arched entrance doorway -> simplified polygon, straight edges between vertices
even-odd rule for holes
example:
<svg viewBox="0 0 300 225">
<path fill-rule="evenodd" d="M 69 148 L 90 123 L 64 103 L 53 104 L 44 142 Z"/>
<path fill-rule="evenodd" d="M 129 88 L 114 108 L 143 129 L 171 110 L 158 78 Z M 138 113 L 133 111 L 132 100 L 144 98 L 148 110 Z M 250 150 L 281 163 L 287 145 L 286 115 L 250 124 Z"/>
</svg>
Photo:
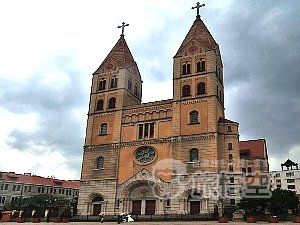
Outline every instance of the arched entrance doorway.
<svg viewBox="0 0 300 225">
<path fill-rule="evenodd" d="M 98 196 L 100 195 L 96 196 L 92 199 L 92 214 L 94 215 L 98 215 L 102 212 L 102 208 L 101 210 L 104 201 L 102 196 Z"/>
<path fill-rule="evenodd" d="M 133 215 L 151 215 L 158 214 L 162 213 L 163 205 L 161 198 L 159 195 L 160 191 L 158 185 L 148 181 L 136 181 L 131 183 L 125 188 L 123 192 L 125 203 L 123 209 L 124 212 L 128 212 L 132 214 Z"/>
</svg>

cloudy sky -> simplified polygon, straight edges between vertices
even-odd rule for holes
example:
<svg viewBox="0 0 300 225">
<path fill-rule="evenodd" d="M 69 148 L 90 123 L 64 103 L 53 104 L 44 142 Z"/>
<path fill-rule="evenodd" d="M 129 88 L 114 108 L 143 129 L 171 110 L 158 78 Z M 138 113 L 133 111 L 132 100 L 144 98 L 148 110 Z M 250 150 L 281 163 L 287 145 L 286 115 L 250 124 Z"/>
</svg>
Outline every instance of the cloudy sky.
<svg viewBox="0 0 300 225">
<path fill-rule="evenodd" d="M 195 18 L 195 11 L 190 8 L 196 4 L 196 0 L 114 0 L 110 1 L 88 0 L 53 0 L 49 1 L 31 0 L 0 1 L 0 167 L 0 171 L 30 172 L 42 176 L 54 176 L 61 179 L 80 179 L 82 154 L 92 73 L 96 70 L 119 38 L 121 30 L 117 28 L 123 21 L 130 24 L 125 31 L 125 38 L 138 65 L 143 79 L 143 102 L 147 102 L 172 98 L 172 59 L 192 24 Z M 300 1 L 294 0 L 204 0 L 206 6 L 201 9 L 201 17 L 220 46 L 224 64 L 226 117 L 240 123 L 241 140 L 266 138 L 271 170 L 277 169 L 288 157 L 300 163 L 300 73 Z"/>
</svg>

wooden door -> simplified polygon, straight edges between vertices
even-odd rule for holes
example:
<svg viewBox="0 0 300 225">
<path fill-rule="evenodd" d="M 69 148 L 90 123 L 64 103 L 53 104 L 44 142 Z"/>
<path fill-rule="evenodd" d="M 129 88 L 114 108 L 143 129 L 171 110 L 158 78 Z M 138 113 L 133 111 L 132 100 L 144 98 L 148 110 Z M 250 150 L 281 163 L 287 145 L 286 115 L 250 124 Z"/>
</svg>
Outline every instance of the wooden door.
<svg viewBox="0 0 300 225">
<path fill-rule="evenodd" d="M 190 201 L 190 214 L 199 214 L 200 212 L 200 201 Z"/>
<path fill-rule="evenodd" d="M 154 215 L 155 213 L 155 205 L 156 201 L 154 200 L 146 200 L 146 204 L 145 213 L 147 215 Z"/>
<path fill-rule="evenodd" d="M 93 204 L 93 215 L 97 215 L 98 216 L 101 212 L 101 204 Z"/>
<path fill-rule="evenodd" d="M 141 215 L 141 200 L 133 200 L 132 203 L 132 214 L 135 215 Z"/>
</svg>

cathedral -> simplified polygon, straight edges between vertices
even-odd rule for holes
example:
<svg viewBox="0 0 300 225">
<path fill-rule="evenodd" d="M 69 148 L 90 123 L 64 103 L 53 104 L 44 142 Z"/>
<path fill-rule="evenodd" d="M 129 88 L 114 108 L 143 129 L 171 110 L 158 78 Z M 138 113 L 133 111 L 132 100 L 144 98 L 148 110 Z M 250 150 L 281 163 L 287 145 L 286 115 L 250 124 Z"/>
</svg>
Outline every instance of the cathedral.
<svg viewBox="0 0 300 225">
<path fill-rule="evenodd" d="M 124 37 L 124 29 L 127 24 L 122 23 L 122 34 L 105 59 L 92 75 L 92 81 L 87 121 L 81 176 L 81 184 L 78 203 L 78 213 L 82 215 L 89 215 L 130 213 L 134 215 L 177 214 L 212 214 L 216 209 L 221 210 L 226 206 L 235 206 L 239 200 L 241 185 L 239 181 L 241 176 L 239 145 L 239 124 L 226 118 L 224 110 L 224 83 L 222 57 L 217 43 L 200 17 L 199 9 L 202 5 L 196 4 L 197 16 L 173 58 L 173 98 L 156 102 L 142 103 L 142 76 Z"/>
</svg>

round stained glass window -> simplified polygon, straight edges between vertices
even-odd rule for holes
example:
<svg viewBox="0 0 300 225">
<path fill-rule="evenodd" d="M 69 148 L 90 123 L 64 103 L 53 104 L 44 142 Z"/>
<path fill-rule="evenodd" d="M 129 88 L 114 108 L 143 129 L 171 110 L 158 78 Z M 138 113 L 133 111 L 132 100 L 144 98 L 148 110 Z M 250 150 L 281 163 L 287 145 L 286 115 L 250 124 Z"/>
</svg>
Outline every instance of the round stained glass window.
<svg viewBox="0 0 300 225">
<path fill-rule="evenodd" d="M 154 160 L 156 154 L 154 149 L 153 148 L 148 146 L 143 146 L 145 147 L 141 147 L 136 150 L 135 155 L 135 159 L 140 163 L 144 164 L 149 163 Z"/>
</svg>

